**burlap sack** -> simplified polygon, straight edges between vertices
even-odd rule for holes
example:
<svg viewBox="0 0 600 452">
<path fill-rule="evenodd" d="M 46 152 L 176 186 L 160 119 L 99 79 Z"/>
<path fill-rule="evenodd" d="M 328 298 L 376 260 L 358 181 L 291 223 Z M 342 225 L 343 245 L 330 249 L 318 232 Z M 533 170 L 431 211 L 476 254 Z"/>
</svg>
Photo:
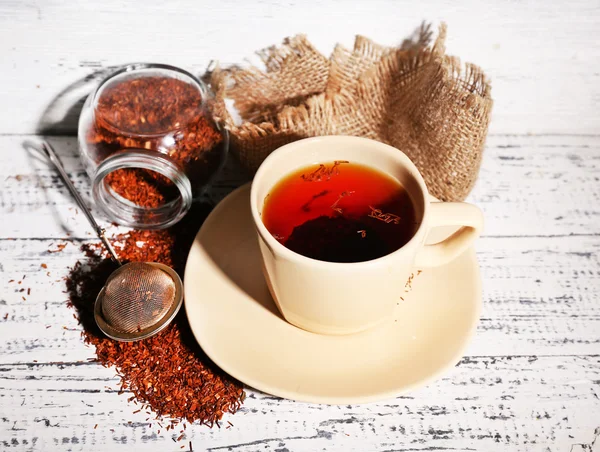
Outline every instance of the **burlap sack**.
<svg viewBox="0 0 600 452">
<path fill-rule="evenodd" d="M 416 40 L 405 41 L 400 48 L 386 48 L 359 36 L 352 51 L 337 45 L 330 58 L 323 57 L 302 35 L 289 39 L 279 48 L 270 48 L 260 53 L 266 67 L 265 71 L 257 68 L 214 70 L 211 81 L 215 91 L 214 115 L 231 132 L 231 148 L 246 168 L 254 172 L 268 154 L 282 145 L 301 138 L 323 135 L 352 135 L 370 138 L 387 143 L 405 152 L 421 171 L 431 193 L 444 201 L 463 200 L 473 187 L 478 174 L 492 107 L 490 86 L 481 70 L 472 64 L 466 64 L 463 70 L 457 58 L 445 55 L 446 26 L 442 24 L 435 45 L 429 46 L 430 33 L 428 27 L 421 27 Z M 243 121 L 237 125 L 224 103 L 227 98 L 233 100 Z"/>
</svg>

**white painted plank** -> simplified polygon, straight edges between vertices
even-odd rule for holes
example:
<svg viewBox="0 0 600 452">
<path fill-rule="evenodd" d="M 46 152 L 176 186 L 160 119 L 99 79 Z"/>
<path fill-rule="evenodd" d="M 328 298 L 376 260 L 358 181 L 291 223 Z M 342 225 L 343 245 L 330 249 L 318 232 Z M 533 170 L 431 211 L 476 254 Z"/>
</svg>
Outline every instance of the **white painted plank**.
<svg viewBox="0 0 600 452">
<path fill-rule="evenodd" d="M 478 256 L 482 270 L 484 306 L 476 337 L 468 351 L 470 355 L 510 356 L 514 354 L 549 355 L 578 354 L 600 354 L 600 237 L 596 236 L 551 238 L 482 238 L 478 244 Z M 64 282 L 60 280 L 82 255 L 78 248 L 78 243 L 69 244 L 61 253 L 48 254 L 48 249 L 54 249 L 57 242 L 44 240 L 0 240 L 0 255 L 14 257 L 3 262 L 0 302 L 0 323 L 2 330 L 0 337 L 0 363 L 40 360 L 65 361 L 84 360 L 92 355 L 80 342 L 78 326 L 71 309 L 67 308 Z M 47 270 L 40 267 L 41 263 L 48 265 Z"/>
<path fill-rule="evenodd" d="M 488 136 L 478 182 L 468 199 L 483 209 L 486 221 L 484 234 L 494 236 L 595 234 L 600 232 L 600 136 L 506 136 Z"/>
<path fill-rule="evenodd" d="M 127 450 L 131 448 L 149 450 L 179 450 L 191 440 L 195 451 L 312 451 L 317 450 L 370 451 L 476 450 L 481 451 L 568 451 L 573 444 L 591 444 L 598 432 L 600 381 L 598 356 L 521 357 L 474 357 L 465 359 L 446 377 L 407 396 L 378 403 L 352 406 L 330 406 L 299 403 L 283 400 L 250 390 L 243 411 L 225 418 L 221 429 L 189 426 L 181 443 L 173 443 L 180 433 L 157 432 L 160 427 L 143 412 L 132 414 L 138 407 L 126 402 L 128 395 L 116 395 L 116 382 L 111 371 L 92 363 L 51 364 L 31 363 L 0 365 L 0 442 L 5 450 Z"/>
<path fill-rule="evenodd" d="M 600 233 L 600 136 L 527 136 L 493 135 L 488 138 L 479 180 L 469 199 L 484 210 L 486 222 L 484 234 L 488 236 L 524 236 L 586 234 Z M 25 136 L 0 136 L 0 201 L 0 238 L 35 237 L 65 238 L 67 233 L 72 237 L 90 237 L 89 227 L 84 217 L 76 212 L 75 205 L 56 173 L 46 162 L 37 160 L 23 149 L 23 142 L 34 138 Z M 51 137 L 50 139 L 79 190 L 89 196 L 90 184 L 77 155 L 76 141 L 75 137 Z M 216 201 L 245 180 L 232 161 L 210 196 Z"/>
<path fill-rule="evenodd" d="M 81 82 L 92 73 L 117 65 L 140 61 L 171 63 L 201 74 L 210 60 L 217 59 L 224 64 L 241 63 L 256 51 L 297 33 L 306 33 L 320 50 L 329 55 L 336 41 L 351 47 L 355 33 L 360 33 L 388 46 L 399 43 L 425 19 L 437 24 L 444 20 L 449 24 L 448 52 L 481 66 L 492 80 L 495 105 L 491 130 L 496 133 L 598 133 L 600 126 L 597 104 L 600 97 L 598 78 L 600 71 L 600 5 L 594 0 L 561 1 L 552 4 L 539 0 L 512 2 L 497 0 L 491 2 L 438 0 L 427 2 L 385 0 L 332 2 L 318 0 L 299 2 L 229 0 L 204 4 L 191 0 L 175 2 L 145 1 L 141 3 L 106 0 L 102 2 L 27 2 L 5 1 L 0 3 L 0 97 L 4 106 L 0 111 L 0 133 L 34 133 L 40 125 L 69 119 L 58 128 L 73 130 L 75 116 L 67 114 L 73 105 L 90 87 Z"/>
</svg>

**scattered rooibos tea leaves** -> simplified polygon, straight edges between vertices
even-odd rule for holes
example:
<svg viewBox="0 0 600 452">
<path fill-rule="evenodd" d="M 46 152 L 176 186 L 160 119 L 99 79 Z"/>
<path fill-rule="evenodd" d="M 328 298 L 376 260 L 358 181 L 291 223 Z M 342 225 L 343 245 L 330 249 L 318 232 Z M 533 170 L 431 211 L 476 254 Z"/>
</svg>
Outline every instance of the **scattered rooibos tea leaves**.
<svg viewBox="0 0 600 452">
<path fill-rule="evenodd" d="M 141 341 L 125 343 L 112 340 L 104 336 L 96 326 L 93 316 L 93 308 L 96 296 L 115 267 L 106 257 L 100 244 L 95 243 L 82 246 L 88 260 L 75 264 L 67 279 L 67 287 L 71 304 L 77 309 L 79 320 L 83 327 L 82 335 L 86 343 L 96 346 L 97 362 L 105 366 L 114 366 L 121 379 L 121 391 L 131 391 L 132 395 L 129 400 L 142 404 L 141 409 L 151 409 L 158 418 L 166 417 L 172 419 L 171 426 L 182 420 L 212 426 L 220 420 L 224 413 L 233 413 L 238 410 L 245 396 L 242 386 L 215 366 L 204 354 L 194 339 L 184 313 L 180 312 L 173 323 L 157 335 Z M 201 206 L 191 211 L 184 220 L 168 230 L 152 231 L 132 231 L 112 238 L 119 256 L 124 261 L 158 262 L 174 267 L 181 275 L 189 248 L 202 220 L 209 210 Z"/>
</svg>

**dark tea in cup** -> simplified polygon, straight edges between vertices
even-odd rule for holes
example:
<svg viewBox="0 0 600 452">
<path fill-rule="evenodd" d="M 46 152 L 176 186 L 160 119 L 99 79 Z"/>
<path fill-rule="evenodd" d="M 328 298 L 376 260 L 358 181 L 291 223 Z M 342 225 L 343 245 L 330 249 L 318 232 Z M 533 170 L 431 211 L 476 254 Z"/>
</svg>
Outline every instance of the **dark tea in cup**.
<svg viewBox="0 0 600 452">
<path fill-rule="evenodd" d="M 291 250 L 307 257 L 323 261 L 344 263 L 361 262 L 379 258 L 391 253 L 402 247 L 413 237 L 419 226 L 412 199 L 400 182 L 387 174 L 365 165 L 344 161 L 335 161 L 305 167 L 287 175 L 274 186 L 265 199 L 261 218 L 266 228 L 278 241 Z"/>
</svg>

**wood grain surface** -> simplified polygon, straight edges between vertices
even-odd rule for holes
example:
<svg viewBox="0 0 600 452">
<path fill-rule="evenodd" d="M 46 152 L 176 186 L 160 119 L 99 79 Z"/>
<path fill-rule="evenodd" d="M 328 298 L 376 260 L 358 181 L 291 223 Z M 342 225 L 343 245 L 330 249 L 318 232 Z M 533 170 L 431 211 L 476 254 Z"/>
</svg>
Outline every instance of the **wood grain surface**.
<svg viewBox="0 0 600 452">
<path fill-rule="evenodd" d="M 538 1 L 453 2 L 441 0 L 425 3 L 387 0 L 330 2 L 256 1 L 228 0 L 216 3 L 168 2 L 16 2 L 0 1 L 0 341 L 0 450 L 30 451 L 77 450 L 236 451 L 519 451 L 600 452 L 600 3 L 592 1 L 550 3 Z M 469 199 L 485 211 L 486 229 L 476 246 L 483 279 L 483 314 L 475 337 L 461 362 L 442 379 L 403 397 L 367 405 L 329 406 L 291 402 L 250 389 L 242 411 L 226 417 L 219 428 L 188 426 L 180 443 L 178 430 L 166 433 L 145 413 L 119 394 L 116 373 L 91 361 L 95 351 L 82 343 L 79 325 L 67 305 L 63 277 L 82 256 L 79 246 L 94 239 L 87 224 L 54 171 L 27 146 L 45 132 L 57 150 L 77 188 L 89 199 L 90 184 L 77 155 L 76 124 L 79 104 L 100 74 L 128 61 L 169 62 L 201 73 L 210 59 L 239 64 L 254 51 L 302 31 L 327 54 L 338 40 L 349 47 L 356 32 L 388 45 L 401 42 L 423 19 L 449 22 L 448 52 L 481 65 L 492 80 L 495 106 L 480 177 Z M 215 203 L 247 179 L 231 160 L 206 200 Z M 122 230 L 109 225 L 109 233 Z"/>
<path fill-rule="evenodd" d="M 59 124 L 64 118 L 66 101 L 82 95 L 93 73 L 102 73 L 114 66 L 139 61 L 169 63 L 202 73 L 211 60 L 218 60 L 223 64 L 242 63 L 257 50 L 279 43 L 287 36 L 303 33 L 326 55 L 338 41 L 350 48 L 357 33 L 387 45 L 399 44 L 424 20 L 438 24 L 445 20 L 449 27 L 447 50 L 462 59 L 480 65 L 493 81 L 494 110 L 491 131 L 497 133 L 598 133 L 600 122 L 597 112 L 600 89 L 599 77 L 600 41 L 597 27 L 600 20 L 600 7 L 595 0 L 575 0 L 548 3 L 540 0 L 451 1 L 411 2 L 403 0 L 285 1 L 279 0 L 200 2 L 190 0 L 171 2 L 152 0 L 141 2 L 123 2 L 116 0 L 69 2 L 42 1 L 26 2 L 3 0 L 0 4 L 0 50 L 2 54 L 0 77 L 0 98 L 5 106 L 0 112 L 0 133 L 31 133 L 50 126 L 63 130 L 72 126 L 72 122 Z"/>
</svg>

